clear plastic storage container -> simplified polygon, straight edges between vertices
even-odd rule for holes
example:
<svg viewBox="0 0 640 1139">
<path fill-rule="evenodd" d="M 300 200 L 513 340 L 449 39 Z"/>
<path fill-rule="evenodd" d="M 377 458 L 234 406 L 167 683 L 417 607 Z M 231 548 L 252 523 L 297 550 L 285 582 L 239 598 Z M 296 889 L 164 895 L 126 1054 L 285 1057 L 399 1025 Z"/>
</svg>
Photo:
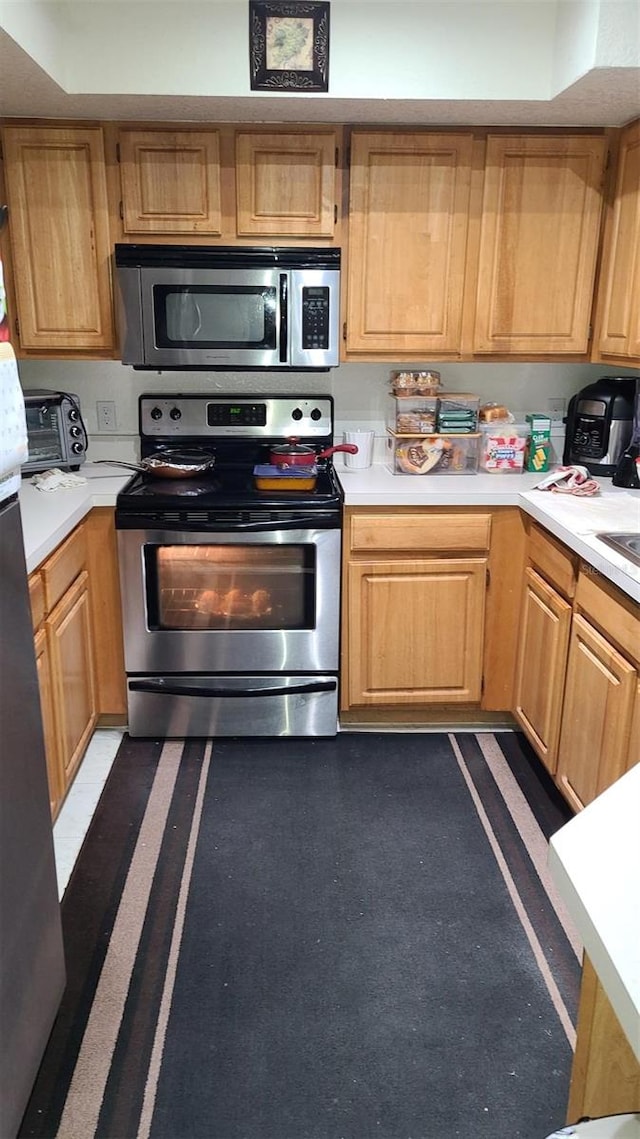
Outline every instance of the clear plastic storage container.
<svg viewBox="0 0 640 1139">
<path fill-rule="evenodd" d="M 388 447 L 388 465 L 392 473 L 416 475 L 475 474 L 478 468 L 480 434 L 463 434 L 401 435 L 389 430 Z"/>
<path fill-rule="evenodd" d="M 409 396 L 398 396 L 390 395 L 390 409 L 387 419 L 387 428 L 397 434 L 431 434 L 436 432 L 437 408 L 438 400 L 436 396 L 421 395 Z"/>
</svg>

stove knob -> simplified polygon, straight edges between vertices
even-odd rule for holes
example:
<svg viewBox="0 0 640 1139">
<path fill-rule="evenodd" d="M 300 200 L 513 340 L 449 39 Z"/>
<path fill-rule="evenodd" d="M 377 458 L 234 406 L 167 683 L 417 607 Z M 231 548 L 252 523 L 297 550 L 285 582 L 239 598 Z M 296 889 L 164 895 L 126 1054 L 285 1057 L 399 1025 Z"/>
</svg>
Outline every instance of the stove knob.
<svg viewBox="0 0 640 1139">
<path fill-rule="evenodd" d="M 169 415 L 172 420 L 175 421 L 179 420 L 182 416 L 181 410 L 177 407 L 173 407 L 170 411 Z"/>
<path fill-rule="evenodd" d="M 78 442 L 74 442 L 71 447 L 73 454 L 82 454 L 84 449 L 82 444 Z"/>
<path fill-rule="evenodd" d="M 159 420 L 162 416 L 162 411 L 158 406 L 152 408 L 150 412 L 150 417 L 154 420 Z"/>
<path fill-rule="evenodd" d="M 300 421 L 303 417 L 303 413 L 300 408 L 296 408 L 292 411 L 291 416 L 295 421 Z"/>
<path fill-rule="evenodd" d="M 322 418 L 322 413 L 320 409 L 314 407 L 310 414 L 312 420 L 317 421 Z"/>
</svg>

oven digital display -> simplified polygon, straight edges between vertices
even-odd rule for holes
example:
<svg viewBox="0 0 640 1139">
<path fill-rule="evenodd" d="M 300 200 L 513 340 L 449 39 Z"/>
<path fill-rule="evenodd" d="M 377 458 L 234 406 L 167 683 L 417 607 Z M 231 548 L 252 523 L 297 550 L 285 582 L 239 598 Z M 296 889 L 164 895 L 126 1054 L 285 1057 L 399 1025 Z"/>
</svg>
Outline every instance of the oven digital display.
<svg viewBox="0 0 640 1139">
<path fill-rule="evenodd" d="M 266 403 L 244 403 L 240 404 L 210 403 L 207 406 L 207 426 L 236 426 L 240 427 L 251 426 L 266 426 Z"/>
</svg>

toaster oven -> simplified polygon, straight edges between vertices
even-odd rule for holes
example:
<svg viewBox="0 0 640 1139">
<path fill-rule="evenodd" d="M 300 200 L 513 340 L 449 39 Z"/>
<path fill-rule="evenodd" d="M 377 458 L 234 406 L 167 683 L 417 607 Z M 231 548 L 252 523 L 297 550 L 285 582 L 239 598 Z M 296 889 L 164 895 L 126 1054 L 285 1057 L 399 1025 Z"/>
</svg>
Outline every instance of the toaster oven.
<svg viewBox="0 0 640 1139">
<path fill-rule="evenodd" d="M 75 470 L 85 461 L 87 448 L 87 435 L 81 412 L 78 397 L 70 393 L 43 389 L 24 390 L 28 443 L 28 457 L 22 468 L 22 474 L 25 475 L 50 469 Z"/>
</svg>

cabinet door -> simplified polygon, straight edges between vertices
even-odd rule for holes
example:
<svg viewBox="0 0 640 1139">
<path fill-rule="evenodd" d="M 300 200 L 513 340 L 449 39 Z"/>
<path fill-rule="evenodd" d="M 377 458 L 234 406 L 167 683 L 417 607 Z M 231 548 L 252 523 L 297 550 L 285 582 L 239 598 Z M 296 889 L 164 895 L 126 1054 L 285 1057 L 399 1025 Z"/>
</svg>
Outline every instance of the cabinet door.
<svg viewBox="0 0 640 1139">
<path fill-rule="evenodd" d="M 347 632 L 348 649 L 349 701 L 351 705 L 393 705 L 478 702 L 481 694 L 484 611 L 487 558 L 353 563 L 348 568 L 349 615 Z"/>
<path fill-rule="evenodd" d="M 629 749 L 627 758 L 626 769 L 629 769 L 640 762 L 640 679 L 636 687 L 633 710 Z"/>
<path fill-rule="evenodd" d="M 623 132 L 619 153 L 616 189 L 613 210 L 608 222 L 605 238 L 605 249 L 599 294 L 598 314 L 596 338 L 598 355 L 619 357 L 621 363 L 640 364 L 640 120 Z"/>
<path fill-rule="evenodd" d="M 239 236 L 274 236 L 333 237 L 335 222 L 336 188 L 336 157 L 337 137 L 335 132 L 312 131 L 304 133 L 282 131 L 273 133 L 237 132 L 236 137 L 237 231 Z"/>
<path fill-rule="evenodd" d="M 388 133 L 354 132 L 352 139 L 349 226 L 349 250 L 346 347 L 348 352 L 393 353 L 416 360 L 434 352 L 460 353 L 472 152 L 472 134 Z"/>
<path fill-rule="evenodd" d="M 520 623 L 520 641 L 516 680 L 514 715 L 535 750 L 551 773 L 555 773 L 571 615 L 571 606 L 565 601 L 531 568 L 527 567 Z"/>
<path fill-rule="evenodd" d="M 601 188 L 606 147 L 604 138 L 588 136 L 489 136 L 487 143 L 474 336 L 474 353 L 587 353 L 601 210 Z"/>
<path fill-rule="evenodd" d="M 556 781 L 571 804 L 579 809 L 591 801 L 625 772 L 637 678 L 636 670 L 578 613 L 572 622 Z"/>
<path fill-rule="evenodd" d="M 87 572 L 84 570 L 46 620 L 47 635 L 51 659 L 57 720 L 57 736 L 65 787 L 69 784 L 83 755 L 97 719 L 93 653 Z"/>
<path fill-rule="evenodd" d="M 4 127 L 3 134 L 6 176 L 21 348 L 30 349 L 107 349 L 113 346 L 109 235 L 103 134 L 100 128 L 55 128 Z"/>
<path fill-rule="evenodd" d="M 38 631 L 34 639 L 40 698 L 51 812 L 53 820 L 57 816 L 64 794 L 65 786 L 58 745 L 55 720 L 54 697 L 51 662 L 47 639 L 46 630 L 43 628 Z"/>
<path fill-rule="evenodd" d="M 221 209 L 219 133 L 214 130 L 197 132 L 183 131 L 142 131 L 120 130 L 119 139 L 123 204 L 123 226 L 125 233 L 170 234 L 183 233 L 221 235 Z"/>
</svg>

